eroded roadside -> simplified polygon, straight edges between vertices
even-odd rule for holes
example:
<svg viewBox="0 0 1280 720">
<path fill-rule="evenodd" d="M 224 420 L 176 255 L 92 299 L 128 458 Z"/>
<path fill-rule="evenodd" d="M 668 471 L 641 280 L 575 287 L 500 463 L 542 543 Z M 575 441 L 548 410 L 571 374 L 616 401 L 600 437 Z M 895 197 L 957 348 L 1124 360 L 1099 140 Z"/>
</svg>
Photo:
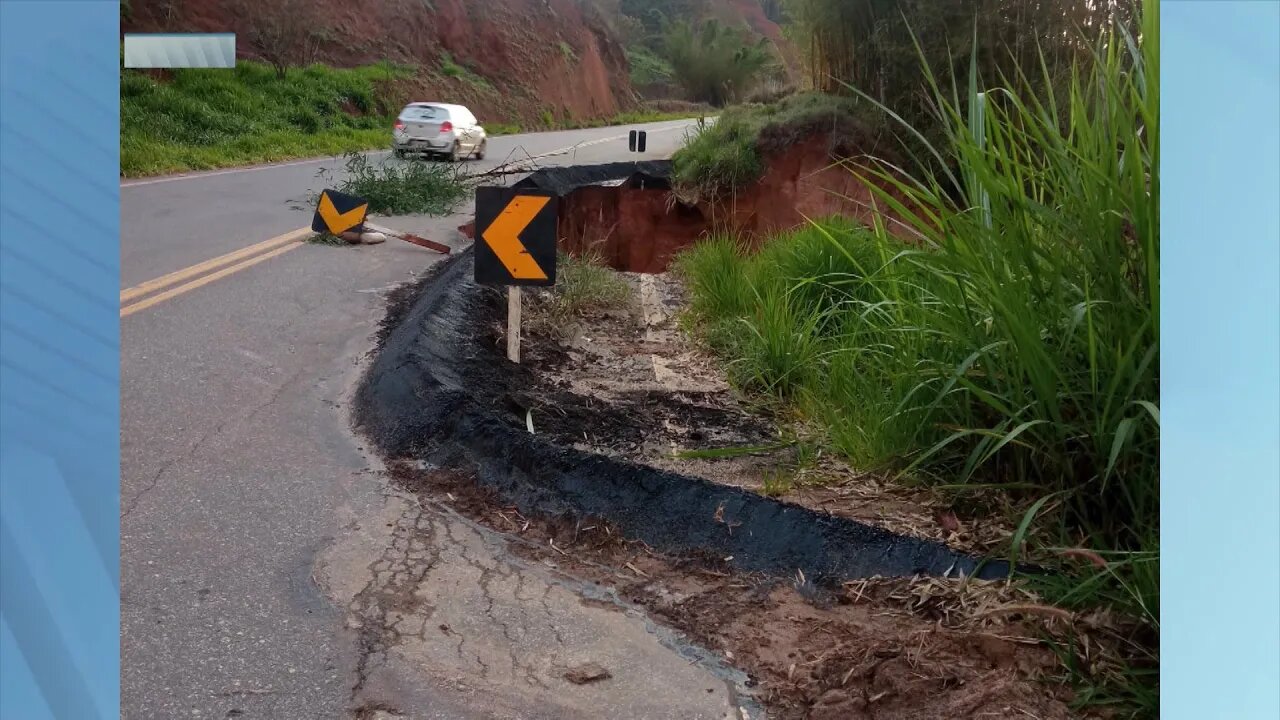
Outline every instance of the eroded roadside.
<svg viewBox="0 0 1280 720">
<path fill-rule="evenodd" d="M 966 576 L 983 567 L 944 546 L 866 526 L 848 535 L 821 533 L 855 524 L 791 504 L 753 505 L 761 497 L 737 488 L 657 471 L 570 447 L 537 453 L 510 427 L 524 425 L 533 409 L 542 434 L 583 410 L 581 404 L 561 403 L 558 412 L 540 400 L 536 381 L 514 366 L 504 366 L 493 336 L 484 329 L 495 320 L 481 299 L 466 305 L 469 323 L 422 311 L 423 305 L 483 296 L 457 267 L 390 314 L 384 348 L 363 389 L 356 417 L 390 457 L 392 474 L 405 491 L 517 538 L 509 549 L 532 564 L 550 565 L 597 584 L 575 586 L 609 588 L 747 672 L 752 690 L 774 716 L 827 718 L 1068 717 L 1062 688 L 1045 680 L 1054 658 L 1028 629 L 996 612 L 992 621 L 960 628 L 949 622 L 956 598 L 1008 608 L 1017 598 L 987 584 L 975 583 L 972 594 L 929 599 L 928 584 L 909 580 L 921 572 L 948 576 L 960 564 Z M 495 382 L 482 387 L 445 356 L 459 352 L 471 367 L 496 366 L 527 381 L 523 392 Z M 628 423 L 642 428 L 653 417 L 623 418 L 617 428 L 589 422 L 576 426 L 590 447 L 592 431 L 626 440 Z M 673 492 L 677 495 L 667 517 L 625 512 L 627 499 L 643 510 L 650 496 Z M 625 492 L 633 486 L 644 490 L 597 514 L 600 489 Z M 900 584 L 847 582 L 858 576 L 903 575 Z M 415 340 L 409 348 L 391 336 L 407 325 Z M 392 399 L 392 407 L 370 408 L 370 393 Z M 575 482 L 556 485 L 550 474 L 577 475 Z M 469 404 L 487 393 L 484 413 Z"/>
<path fill-rule="evenodd" d="M 344 531 L 317 556 L 312 579 L 329 599 L 344 611 L 347 642 L 355 649 L 348 707 L 356 720 L 487 718 L 545 720 L 614 717 L 726 720 L 750 720 L 764 716 L 747 692 L 747 677 L 725 659 L 692 644 L 686 637 L 652 621 L 642 610 L 606 588 L 569 573 L 553 560 L 535 558 L 526 539 L 501 534 L 458 513 L 449 506 L 458 499 L 444 492 L 437 498 L 406 491 L 395 481 L 383 490 L 381 504 L 348 517 Z M 421 279 L 390 294 L 392 311 L 383 330 L 400 319 L 394 310 L 421 289 Z M 395 474 L 370 455 L 368 472 L 391 480 Z M 353 437 L 353 445 L 367 447 L 368 441 Z"/>
<path fill-rule="evenodd" d="M 447 708 L 438 708 L 433 687 L 445 689 L 451 697 L 469 698 L 474 717 L 547 719 L 611 717 L 749 719 L 753 703 L 739 695 L 746 676 L 653 623 L 622 600 L 512 549 L 510 540 L 449 510 L 444 506 L 407 494 L 390 494 L 381 514 L 365 519 L 353 533 L 331 548 L 317 565 L 316 582 L 347 611 L 347 624 L 359 652 L 351 700 L 356 718 L 451 718 Z"/>
</svg>

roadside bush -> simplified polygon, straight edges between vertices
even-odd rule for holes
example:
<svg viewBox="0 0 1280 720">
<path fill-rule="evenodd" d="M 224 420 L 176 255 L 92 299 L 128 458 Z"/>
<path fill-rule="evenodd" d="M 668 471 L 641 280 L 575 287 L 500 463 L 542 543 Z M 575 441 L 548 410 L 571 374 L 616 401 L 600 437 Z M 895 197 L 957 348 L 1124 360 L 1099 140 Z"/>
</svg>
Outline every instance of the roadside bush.
<svg viewBox="0 0 1280 720">
<path fill-rule="evenodd" d="M 665 50 L 676 81 L 685 88 L 691 99 L 702 101 L 721 107 L 749 92 L 765 69 L 776 63 L 766 39 L 761 38 L 753 44 L 740 32 L 708 19 L 697 27 L 685 22 L 675 22 L 670 25 L 665 40 Z"/>
<path fill-rule="evenodd" d="M 470 192 L 470 185 L 462 171 L 455 165 L 422 161 L 400 162 L 385 161 L 377 164 L 371 163 L 364 153 L 348 152 L 345 158 L 345 177 L 335 186 L 339 191 L 365 198 L 369 203 L 369 212 L 387 215 L 422 214 L 445 215 L 453 211 Z M 309 204 L 318 199 L 310 198 Z"/>
</svg>

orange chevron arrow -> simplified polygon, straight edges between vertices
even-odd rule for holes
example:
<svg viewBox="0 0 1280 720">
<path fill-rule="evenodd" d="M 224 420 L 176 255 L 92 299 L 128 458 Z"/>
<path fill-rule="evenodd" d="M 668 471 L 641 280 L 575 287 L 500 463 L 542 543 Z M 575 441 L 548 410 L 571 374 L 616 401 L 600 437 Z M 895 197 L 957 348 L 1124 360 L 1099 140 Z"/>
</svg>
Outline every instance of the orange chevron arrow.
<svg viewBox="0 0 1280 720">
<path fill-rule="evenodd" d="M 545 196 L 515 196 L 483 233 L 482 237 L 509 272 L 513 279 L 528 280 L 545 280 L 548 276 L 532 257 L 519 239 L 519 235 L 551 199 Z"/>
<path fill-rule="evenodd" d="M 338 212 L 327 192 L 321 194 L 317 211 L 328 227 L 331 234 L 337 235 L 350 229 L 361 223 L 368 207 L 367 203 L 343 213 Z"/>
</svg>

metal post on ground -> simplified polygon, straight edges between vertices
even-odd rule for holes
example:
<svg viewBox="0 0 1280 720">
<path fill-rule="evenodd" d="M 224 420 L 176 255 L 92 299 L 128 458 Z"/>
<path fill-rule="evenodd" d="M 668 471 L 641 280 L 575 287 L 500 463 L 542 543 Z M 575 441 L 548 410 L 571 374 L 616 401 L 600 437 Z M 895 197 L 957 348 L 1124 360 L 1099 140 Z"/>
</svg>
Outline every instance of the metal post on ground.
<svg viewBox="0 0 1280 720">
<path fill-rule="evenodd" d="M 507 355 L 509 360 L 515 363 L 520 363 L 521 308 L 522 304 L 521 286 L 508 286 L 508 317 L 507 340 Z"/>
</svg>

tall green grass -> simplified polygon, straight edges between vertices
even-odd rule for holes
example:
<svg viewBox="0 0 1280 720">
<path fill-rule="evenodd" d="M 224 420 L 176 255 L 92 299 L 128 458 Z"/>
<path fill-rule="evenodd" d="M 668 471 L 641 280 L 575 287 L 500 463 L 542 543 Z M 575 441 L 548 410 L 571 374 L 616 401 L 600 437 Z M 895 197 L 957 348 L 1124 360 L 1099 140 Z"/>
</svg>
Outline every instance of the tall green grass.
<svg viewBox="0 0 1280 720">
<path fill-rule="evenodd" d="M 320 65 L 290 70 L 281 80 L 267 64 L 240 60 L 234 70 L 176 69 L 165 81 L 136 70 L 121 70 L 121 171 L 127 177 L 338 153 L 389 145 L 392 117 L 400 109 L 384 90 L 384 83 L 410 74 L 408 69 L 386 64 L 339 70 Z"/>
<path fill-rule="evenodd" d="M 1084 570 L 1069 567 L 1040 586 L 1053 600 L 1074 608 L 1108 605 L 1138 621 L 1128 647 L 1132 663 L 1127 669 L 1087 669 L 1065 650 L 1066 665 L 1081 681 L 1081 701 L 1116 704 L 1137 715 L 1155 715 L 1158 629 L 1159 267 L 1158 3 L 1145 3 L 1141 41 L 1120 29 L 1104 31 L 1061 95 L 1037 95 L 1031 73 L 1047 73 L 1045 66 L 990 80 L 986 94 L 974 69 L 965 92 L 923 70 L 946 133 L 946 143 L 918 142 L 931 156 L 912 168 L 855 168 L 877 191 L 877 202 L 906 221 L 910 243 L 896 238 L 882 224 L 862 229 L 826 220 L 777 239 L 753 256 L 723 237 L 700 245 L 678 261 L 692 288 L 694 312 L 712 343 L 730 358 L 737 381 L 784 398 L 826 425 L 832 446 L 863 466 L 887 467 L 907 481 L 932 483 L 959 492 L 1005 491 L 1029 509 L 1010 550 L 1018 558 L 1027 544 L 1044 560 L 1056 548 L 1089 547 L 1106 561 Z"/>
</svg>

